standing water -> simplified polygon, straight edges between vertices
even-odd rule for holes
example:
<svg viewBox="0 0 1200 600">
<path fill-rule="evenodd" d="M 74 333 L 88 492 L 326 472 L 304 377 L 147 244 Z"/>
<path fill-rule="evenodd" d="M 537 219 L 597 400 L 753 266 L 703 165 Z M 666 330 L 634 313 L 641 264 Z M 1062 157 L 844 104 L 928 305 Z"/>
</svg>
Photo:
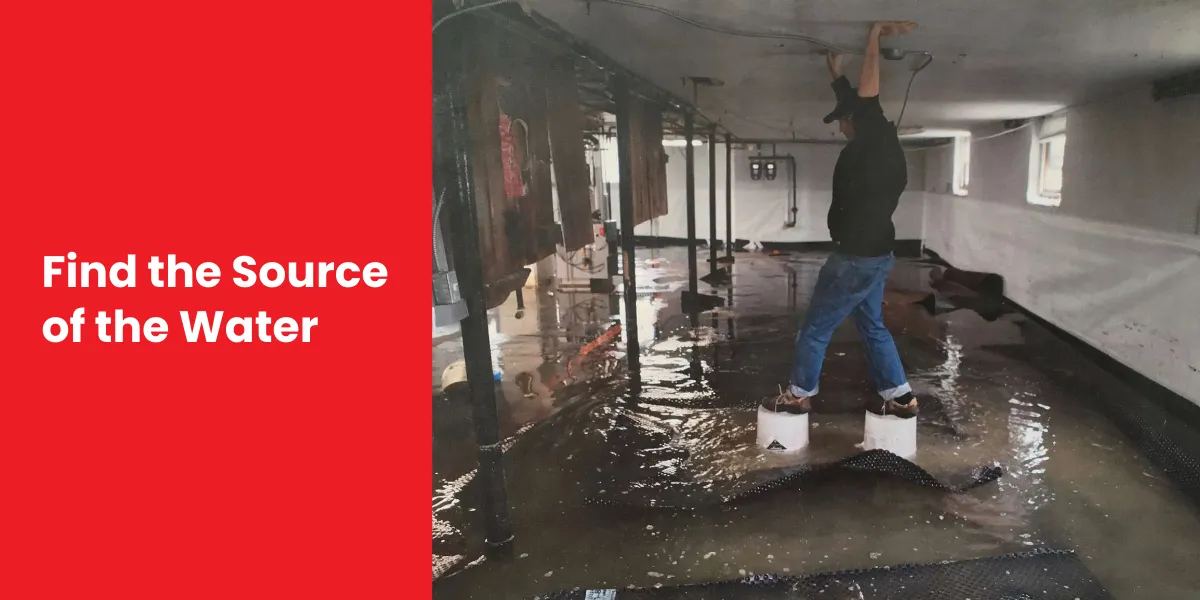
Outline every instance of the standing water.
<svg viewBox="0 0 1200 600">
<path fill-rule="evenodd" d="M 956 494 L 880 473 L 835 471 L 738 502 L 721 501 L 806 466 L 829 464 L 862 452 L 865 401 L 872 393 L 861 343 L 851 322 L 839 329 L 829 347 L 806 450 L 792 454 L 764 452 L 756 443 L 757 403 L 787 383 L 793 340 L 824 256 L 812 253 L 784 257 L 738 254 L 731 286 L 701 289 L 726 299 L 726 306 L 700 315 L 696 323 L 679 309 L 679 293 L 687 280 L 685 250 L 638 251 L 638 332 L 616 330 L 623 304 L 618 296 L 526 291 L 524 311 L 512 299 L 491 313 L 493 359 L 502 379 L 497 385 L 509 493 L 516 539 L 512 562 L 482 561 L 482 508 L 474 486 L 474 447 L 467 401 L 440 391 L 441 373 L 462 355 L 454 330 L 434 333 L 434 592 L 436 598 L 518 599 L 562 589 L 670 586 L 764 574 L 799 574 L 900 564 L 960 560 L 1044 548 L 1072 550 L 1116 598 L 1190 598 L 1200 585 L 1200 523 L 1196 509 L 1096 406 L 1093 389 L 1101 386 L 1117 396 L 1134 393 L 1042 327 L 1017 313 L 989 321 L 966 309 L 933 316 L 912 301 L 929 290 L 929 264 L 899 260 L 889 282 L 884 315 L 921 403 L 915 463 L 942 482 L 961 485 L 981 467 L 998 465 L 1005 473 L 996 481 Z M 625 369 L 625 339 L 637 334 L 642 349 L 640 373 Z M 1083 388 L 1079 380 L 1105 382 Z"/>
</svg>

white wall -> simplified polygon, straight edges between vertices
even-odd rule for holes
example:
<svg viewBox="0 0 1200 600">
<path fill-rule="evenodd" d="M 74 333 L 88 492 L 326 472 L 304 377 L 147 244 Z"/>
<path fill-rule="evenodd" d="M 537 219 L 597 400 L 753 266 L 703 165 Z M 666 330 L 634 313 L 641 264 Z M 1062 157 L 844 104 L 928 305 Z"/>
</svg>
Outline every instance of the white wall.
<svg viewBox="0 0 1200 600">
<path fill-rule="evenodd" d="M 1004 275 L 1009 298 L 1184 397 L 1200 404 L 1200 322 L 1196 309 L 1200 295 L 1200 236 L 1196 236 L 1200 201 L 1200 171 L 1195 160 L 1200 151 L 1200 97 L 1153 102 L 1146 87 L 1066 111 L 1066 153 L 1061 207 L 1041 207 L 1026 202 L 1035 128 L 973 143 L 969 197 L 946 195 L 952 169 L 952 149 L 926 150 L 925 244 L 958 267 Z"/>
<path fill-rule="evenodd" d="M 778 162 L 779 176 L 774 180 L 751 180 L 749 173 L 749 157 L 757 152 L 735 151 L 733 159 L 733 237 L 760 242 L 793 242 L 830 241 L 826 218 L 832 195 L 831 188 L 834 166 L 842 146 L 815 144 L 780 144 L 773 150 L 779 155 L 795 155 L 797 164 L 797 226 L 787 229 L 783 225 L 789 218 L 788 199 L 791 186 L 786 163 Z M 636 227 L 635 234 L 679 238 L 687 238 L 686 207 L 685 148 L 668 148 L 667 178 L 669 214 Z M 904 193 L 894 217 L 898 239 L 917 239 L 921 237 L 925 159 L 920 153 L 909 153 L 909 191 Z M 708 238 L 709 206 L 708 145 L 696 148 L 695 180 L 697 237 Z M 719 144 L 717 153 L 718 239 L 725 239 L 725 147 Z M 768 145 L 762 153 L 770 154 L 772 150 Z"/>
</svg>

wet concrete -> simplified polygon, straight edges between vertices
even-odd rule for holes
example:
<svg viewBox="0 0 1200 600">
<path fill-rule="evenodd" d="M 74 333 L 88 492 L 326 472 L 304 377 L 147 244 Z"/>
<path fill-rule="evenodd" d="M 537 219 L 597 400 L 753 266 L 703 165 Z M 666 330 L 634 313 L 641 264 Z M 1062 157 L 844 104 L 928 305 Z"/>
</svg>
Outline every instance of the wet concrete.
<svg viewBox="0 0 1200 600">
<path fill-rule="evenodd" d="M 917 464 L 939 478 L 953 480 L 979 465 L 998 464 L 1006 473 L 998 481 L 959 495 L 925 488 L 904 480 L 871 474 L 843 474 L 741 503 L 690 510 L 598 506 L 596 499 L 615 498 L 635 505 L 675 491 L 723 496 L 799 465 L 828 462 L 860 452 L 864 400 L 871 394 L 862 346 L 849 321 L 833 337 L 814 410 L 810 449 L 798 457 L 764 454 L 753 445 L 756 403 L 786 382 L 794 336 L 824 256 L 803 254 L 775 257 L 739 253 L 730 287 L 700 289 L 726 298 L 728 306 L 693 317 L 679 312 L 679 292 L 686 283 L 686 252 L 678 247 L 638 251 L 640 374 L 624 368 L 625 330 L 614 336 L 622 304 L 619 296 L 526 292 L 523 312 L 512 298 L 492 313 L 493 358 L 502 370 L 500 411 L 516 543 L 513 562 L 483 561 L 464 569 L 482 554 L 482 521 L 471 481 L 474 459 L 469 408 L 463 398 L 446 397 L 439 388 L 442 371 L 462 355 L 454 330 L 434 333 L 434 559 L 457 564 L 433 586 L 436 598 L 524 598 L 558 589 L 666 585 L 734 578 L 751 573 L 794 573 L 973 558 L 1042 547 L 1073 549 L 1116 598 L 1189 598 L 1200 585 L 1200 573 L 1191 568 L 1200 553 L 1200 514 L 1096 406 L 1095 386 L 1079 386 L 1082 377 L 1118 398 L 1133 393 L 1031 320 L 1012 313 L 990 322 L 967 310 L 933 316 L 911 302 L 929 293 L 929 265 L 900 260 L 889 282 L 885 316 L 922 404 Z"/>
</svg>

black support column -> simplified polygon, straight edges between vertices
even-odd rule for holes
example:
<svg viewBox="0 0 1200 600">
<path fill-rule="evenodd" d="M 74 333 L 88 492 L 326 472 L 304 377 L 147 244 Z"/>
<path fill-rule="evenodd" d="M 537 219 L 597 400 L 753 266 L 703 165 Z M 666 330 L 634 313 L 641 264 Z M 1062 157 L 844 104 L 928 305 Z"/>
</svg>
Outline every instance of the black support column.
<svg viewBox="0 0 1200 600">
<path fill-rule="evenodd" d="M 696 290 L 700 287 L 696 282 L 696 151 L 690 144 L 695 137 L 694 122 L 695 116 L 686 111 L 683 115 L 683 134 L 685 142 L 684 152 L 686 167 L 686 175 L 684 175 L 688 192 L 688 232 L 688 292 L 696 296 Z"/>
<path fill-rule="evenodd" d="M 636 265 L 634 239 L 634 211 L 630 115 L 631 99 L 626 78 L 618 75 L 615 82 L 619 192 L 620 223 L 624 303 L 624 316 L 623 325 L 627 342 L 627 355 L 630 371 L 635 374 L 639 372 L 640 360 L 636 304 Z"/>
<path fill-rule="evenodd" d="M 693 144 L 694 138 L 694 115 L 689 112 L 684 112 L 684 131 L 686 142 L 686 184 L 689 284 L 688 289 L 682 293 L 682 309 L 691 315 L 693 328 L 698 325 L 696 313 L 708 310 L 724 303 L 720 297 L 698 293 L 697 250 L 698 244 L 695 221 L 696 217 L 694 172 L 695 168 L 695 160 Z M 715 179 L 710 178 L 710 208 L 715 212 Z M 710 149 L 710 171 L 715 172 L 715 151 Z M 713 283 L 716 272 L 710 268 L 710 273 L 705 278 L 706 282 Z M 715 128 L 709 135 L 710 147 L 715 138 Z M 715 217 L 709 221 L 715 229 Z"/>
<path fill-rule="evenodd" d="M 717 270 L 717 191 L 716 160 L 717 150 L 716 125 L 710 128 L 708 139 L 709 151 L 709 227 L 709 267 L 711 272 Z"/>
<path fill-rule="evenodd" d="M 725 191 L 726 225 L 725 251 L 727 262 L 732 262 L 733 239 L 732 232 L 732 160 L 733 151 L 731 135 L 727 133 L 725 136 L 725 142 L 727 150 L 726 155 L 726 187 Z"/>
<path fill-rule="evenodd" d="M 728 271 L 718 265 L 717 238 L 717 139 L 716 128 L 714 124 L 710 129 L 708 135 L 709 159 L 709 273 L 702 280 L 713 286 L 728 284 L 730 280 Z M 703 300 L 708 304 L 717 305 L 719 298 L 714 296 Z"/>
<path fill-rule="evenodd" d="M 463 84 L 460 76 L 449 76 L 445 96 L 435 101 L 435 127 L 438 134 L 440 178 L 446 189 L 447 210 L 452 218 L 453 232 L 451 238 L 460 289 L 469 313 L 460 323 L 478 458 L 478 478 L 483 492 L 487 553 L 494 558 L 505 558 L 511 554 L 513 535 L 502 458 L 487 316 L 475 192 L 472 173 L 470 136 Z"/>
<path fill-rule="evenodd" d="M 689 284 L 688 290 L 693 297 L 698 293 L 697 252 L 697 242 L 695 222 L 696 215 L 695 198 L 694 163 L 694 149 L 693 145 L 694 133 L 694 115 L 689 111 L 684 111 L 685 154 L 686 168 L 686 217 L 687 221 Z"/>
</svg>

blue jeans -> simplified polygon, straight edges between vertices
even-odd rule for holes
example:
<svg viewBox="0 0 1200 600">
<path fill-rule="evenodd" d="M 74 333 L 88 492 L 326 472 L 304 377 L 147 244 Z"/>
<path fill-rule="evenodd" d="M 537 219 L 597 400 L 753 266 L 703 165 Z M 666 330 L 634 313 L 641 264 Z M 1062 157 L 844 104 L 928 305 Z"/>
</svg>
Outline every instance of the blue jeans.
<svg viewBox="0 0 1200 600">
<path fill-rule="evenodd" d="M 882 321 L 882 305 L 885 282 L 894 264 L 894 256 L 858 257 L 834 252 L 822 267 L 803 325 L 796 339 L 796 349 L 790 384 L 792 394 L 798 396 L 815 396 L 819 390 L 819 377 L 828 344 L 835 330 L 848 316 L 853 315 L 861 338 L 866 346 L 869 370 L 877 391 L 884 399 L 894 399 L 911 391 L 893 339 Z"/>
</svg>

